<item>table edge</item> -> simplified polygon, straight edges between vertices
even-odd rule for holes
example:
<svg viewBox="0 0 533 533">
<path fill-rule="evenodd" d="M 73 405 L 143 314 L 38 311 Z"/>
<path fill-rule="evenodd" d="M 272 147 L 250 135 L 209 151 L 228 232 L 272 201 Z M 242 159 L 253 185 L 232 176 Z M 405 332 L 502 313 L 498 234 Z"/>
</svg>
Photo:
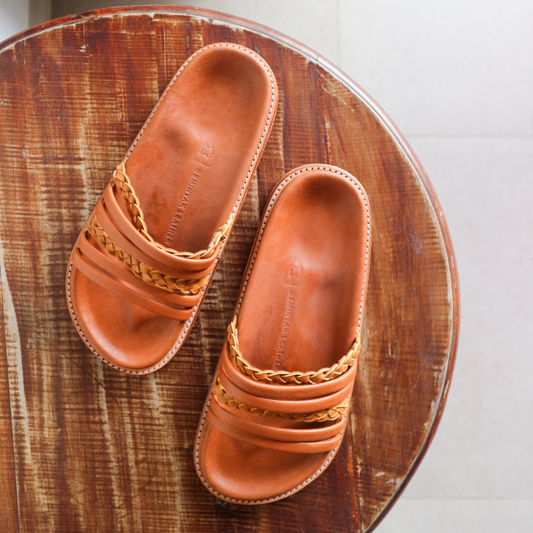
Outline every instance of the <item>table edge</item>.
<svg viewBox="0 0 533 533">
<path fill-rule="evenodd" d="M 155 14 L 180 14 L 193 16 L 211 21 L 215 20 L 231 25 L 242 27 L 250 31 L 264 35 L 284 45 L 294 49 L 323 68 L 359 96 L 390 132 L 409 162 L 422 184 L 430 201 L 440 228 L 445 250 L 452 292 L 452 327 L 446 374 L 437 409 L 430 428 L 417 456 L 399 487 L 385 506 L 365 531 L 369 533 L 377 527 L 385 517 L 403 492 L 421 463 L 435 435 L 445 407 L 454 370 L 459 336 L 460 312 L 460 292 L 456 258 L 447 223 L 439 201 L 432 184 L 419 159 L 392 120 L 376 101 L 361 87 L 340 69 L 320 54 L 296 40 L 268 27 L 243 18 L 216 11 L 186 6 L 154 5 L 127 6 L 96 9 L 81 13 L 54 19 L 18 33 L 0 43 L 0 54 L 19 42 L 43 32 L 52 30 L 60 26 L 75 24 L 88 19 L 103 17 L 124 13 Z"/>
</svg>

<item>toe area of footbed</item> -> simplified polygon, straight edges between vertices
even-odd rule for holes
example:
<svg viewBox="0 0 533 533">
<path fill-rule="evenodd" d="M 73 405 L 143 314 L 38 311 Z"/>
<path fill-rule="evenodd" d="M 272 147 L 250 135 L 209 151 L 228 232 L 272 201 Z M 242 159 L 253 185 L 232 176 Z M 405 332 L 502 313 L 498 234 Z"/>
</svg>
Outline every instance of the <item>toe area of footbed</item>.
<svg viewBox="0 0 533 533">
<path fill-rule="evenodd" d="M 262 504 L 281 499 L 298 491 L 316 478 L 324 470 L 334 455 L 335 451 L 316 453 L 312 454 L 273 450 L 245 443 L 225 434 L 205 420 L 197 437 L 197 446 L 195 460 L 198 473 L 203 483 L 213 494 L 222 499 L 244 504 Z"/>
<path fill-rule="evenodd" d="M 67 277 L 67 296 L 70 312 L 80 335 L 88 346 L 107 362 L 116 367 L 134 372 L 149 371 L 155 366 L 164 364 L 172 355 L 172 351 L 177 351 L 176 347 L 187 323 L 155 314 L 125 300 L 121 297 L 102 287 L 86 276 L 71 263 Z"/>
</svg>

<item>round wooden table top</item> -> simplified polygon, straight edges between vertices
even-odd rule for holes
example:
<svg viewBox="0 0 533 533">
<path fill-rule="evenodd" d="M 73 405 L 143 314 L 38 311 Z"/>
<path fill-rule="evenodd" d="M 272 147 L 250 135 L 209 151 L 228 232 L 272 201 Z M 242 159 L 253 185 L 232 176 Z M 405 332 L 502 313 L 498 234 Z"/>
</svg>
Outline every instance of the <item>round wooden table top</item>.
<svg viewBox="0 0 533 533">
<path fill-rule="evenodd" d="M 443 409 L 451 377 L 457 344 L 459 305 L 457 275 L 451 242 L 439 203 L 417 158 L 387 116 L 361 89 L 324 58 L 287 37 L 253 23 L 200 9 L 153 7 L 102 10 L 54 21 L 23 33 L 0 45 L 0 233 L 2 320 L 0 367 L 0 531 L 115 532 L 370 531 L 377 525 L 410 479 L 431 441 Z M 327 471 L 306 489 L 280 502 L 255 508 L 220 503 L 199 482 L 193 464 L 193 442 L 197 423 L 219 354 L 262 209 L 274 184 L 289 170 L 304 163 L 329 163 L 347 169 L 362 182 L 370 198 L 373 220 L 373 249 L 363 344 L 348 432 L 338 455 Z M 70 319 L 64 296 L 65 268 L 74 241 L 115 168 L 172 76 L 191 53 L 208 43 L 234 41 L 257 51 L 271 65 L 280 86 L 279 109 L 271 137 L 199 318 L 179 355 L 161 371 L 144 377 L 131 377 L 103 365 L 82 343 Z"/>
</svg>

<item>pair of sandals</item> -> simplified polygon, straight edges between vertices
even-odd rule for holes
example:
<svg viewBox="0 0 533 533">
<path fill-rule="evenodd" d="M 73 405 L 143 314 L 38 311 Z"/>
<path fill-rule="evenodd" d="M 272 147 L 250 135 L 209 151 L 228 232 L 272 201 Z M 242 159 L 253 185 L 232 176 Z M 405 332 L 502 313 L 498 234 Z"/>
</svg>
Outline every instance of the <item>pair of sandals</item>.
<svg viewBox="0 0 533 533">
<path fill-rule="evenodd" d="M 371 248 L 370 205 L 362 185 L 349 173 L 332 165 L 312 164 L 292 170 L 277 184 L 268 200 L 244 275 L 237 305 L 198 427 L 194 456 L 197 473 L 206 488 L 219 498 L 235 503 L 260 504 L 279 500 L 302 489 L 324 471 L 339 449 L 346 427 L 359 354 Z M 69 311 L 80 336 L 93 353 L 112 368 L 134 375 L 146 375 L 166 365 L 182 346 L 201 307 L 272 128 L 277 108 L 278 90 L 273 72 L 259 55 L 241 45 L 218 43 L 199 49 L 181 67 L 164 92 L 106 188 L 76 242 L 68 265 L 66 285 Z"/>
</svg>

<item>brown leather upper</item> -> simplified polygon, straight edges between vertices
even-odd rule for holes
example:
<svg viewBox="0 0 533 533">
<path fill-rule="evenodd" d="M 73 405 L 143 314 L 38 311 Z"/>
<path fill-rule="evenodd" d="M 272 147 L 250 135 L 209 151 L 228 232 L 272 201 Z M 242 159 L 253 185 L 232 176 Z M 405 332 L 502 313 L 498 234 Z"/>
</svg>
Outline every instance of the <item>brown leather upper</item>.
<svg viewBox="0 0 533 533">
<path fill-rule="evenodd" d="M 241 46 L 229 43 L 217 43 L 198 50 L 184 64 L 168 86 L 119 167 L 123 181 L 115 180 L 109 183 L 75 244 L 67 274 L 67 298 L 72 318 L 82 338 L 95 354 L 115 368 L 135 374 L 152 372 L 167 363 L 183 343 L 201 304 L 266 142 L 274 119 L 277 103 L 277 86 L 271 70 L 260 56 Z M 210 243 L 221 227 L 222 239 L 209 249 Z M 209 253 L 197 256 L 196 252 L 207 248 Z"/>
<path fill-rule="evenodd" d="M 240 360 L 225 342 L 212 387 L 199 424 L 195 454 L 196 468 L 203 483 L 215 496 L 237 503 L 256 504 L 274 501 L 296 492 L 315 479 L 332 460 L 342 441 L 347 421 L 347 407 L 354 383 L 369 272 L 371 239 L 370 211 L 366 194 L 358 181 L 343 170 L 325 165 L 311 165 L 293 170 L 277 186 L 268 202 L 244 278 L 236 313 Z M 355 345 L 354 357 L 342 358 Z M 249 364 L 240 364 L 243 357 Z"/>
</svg>

